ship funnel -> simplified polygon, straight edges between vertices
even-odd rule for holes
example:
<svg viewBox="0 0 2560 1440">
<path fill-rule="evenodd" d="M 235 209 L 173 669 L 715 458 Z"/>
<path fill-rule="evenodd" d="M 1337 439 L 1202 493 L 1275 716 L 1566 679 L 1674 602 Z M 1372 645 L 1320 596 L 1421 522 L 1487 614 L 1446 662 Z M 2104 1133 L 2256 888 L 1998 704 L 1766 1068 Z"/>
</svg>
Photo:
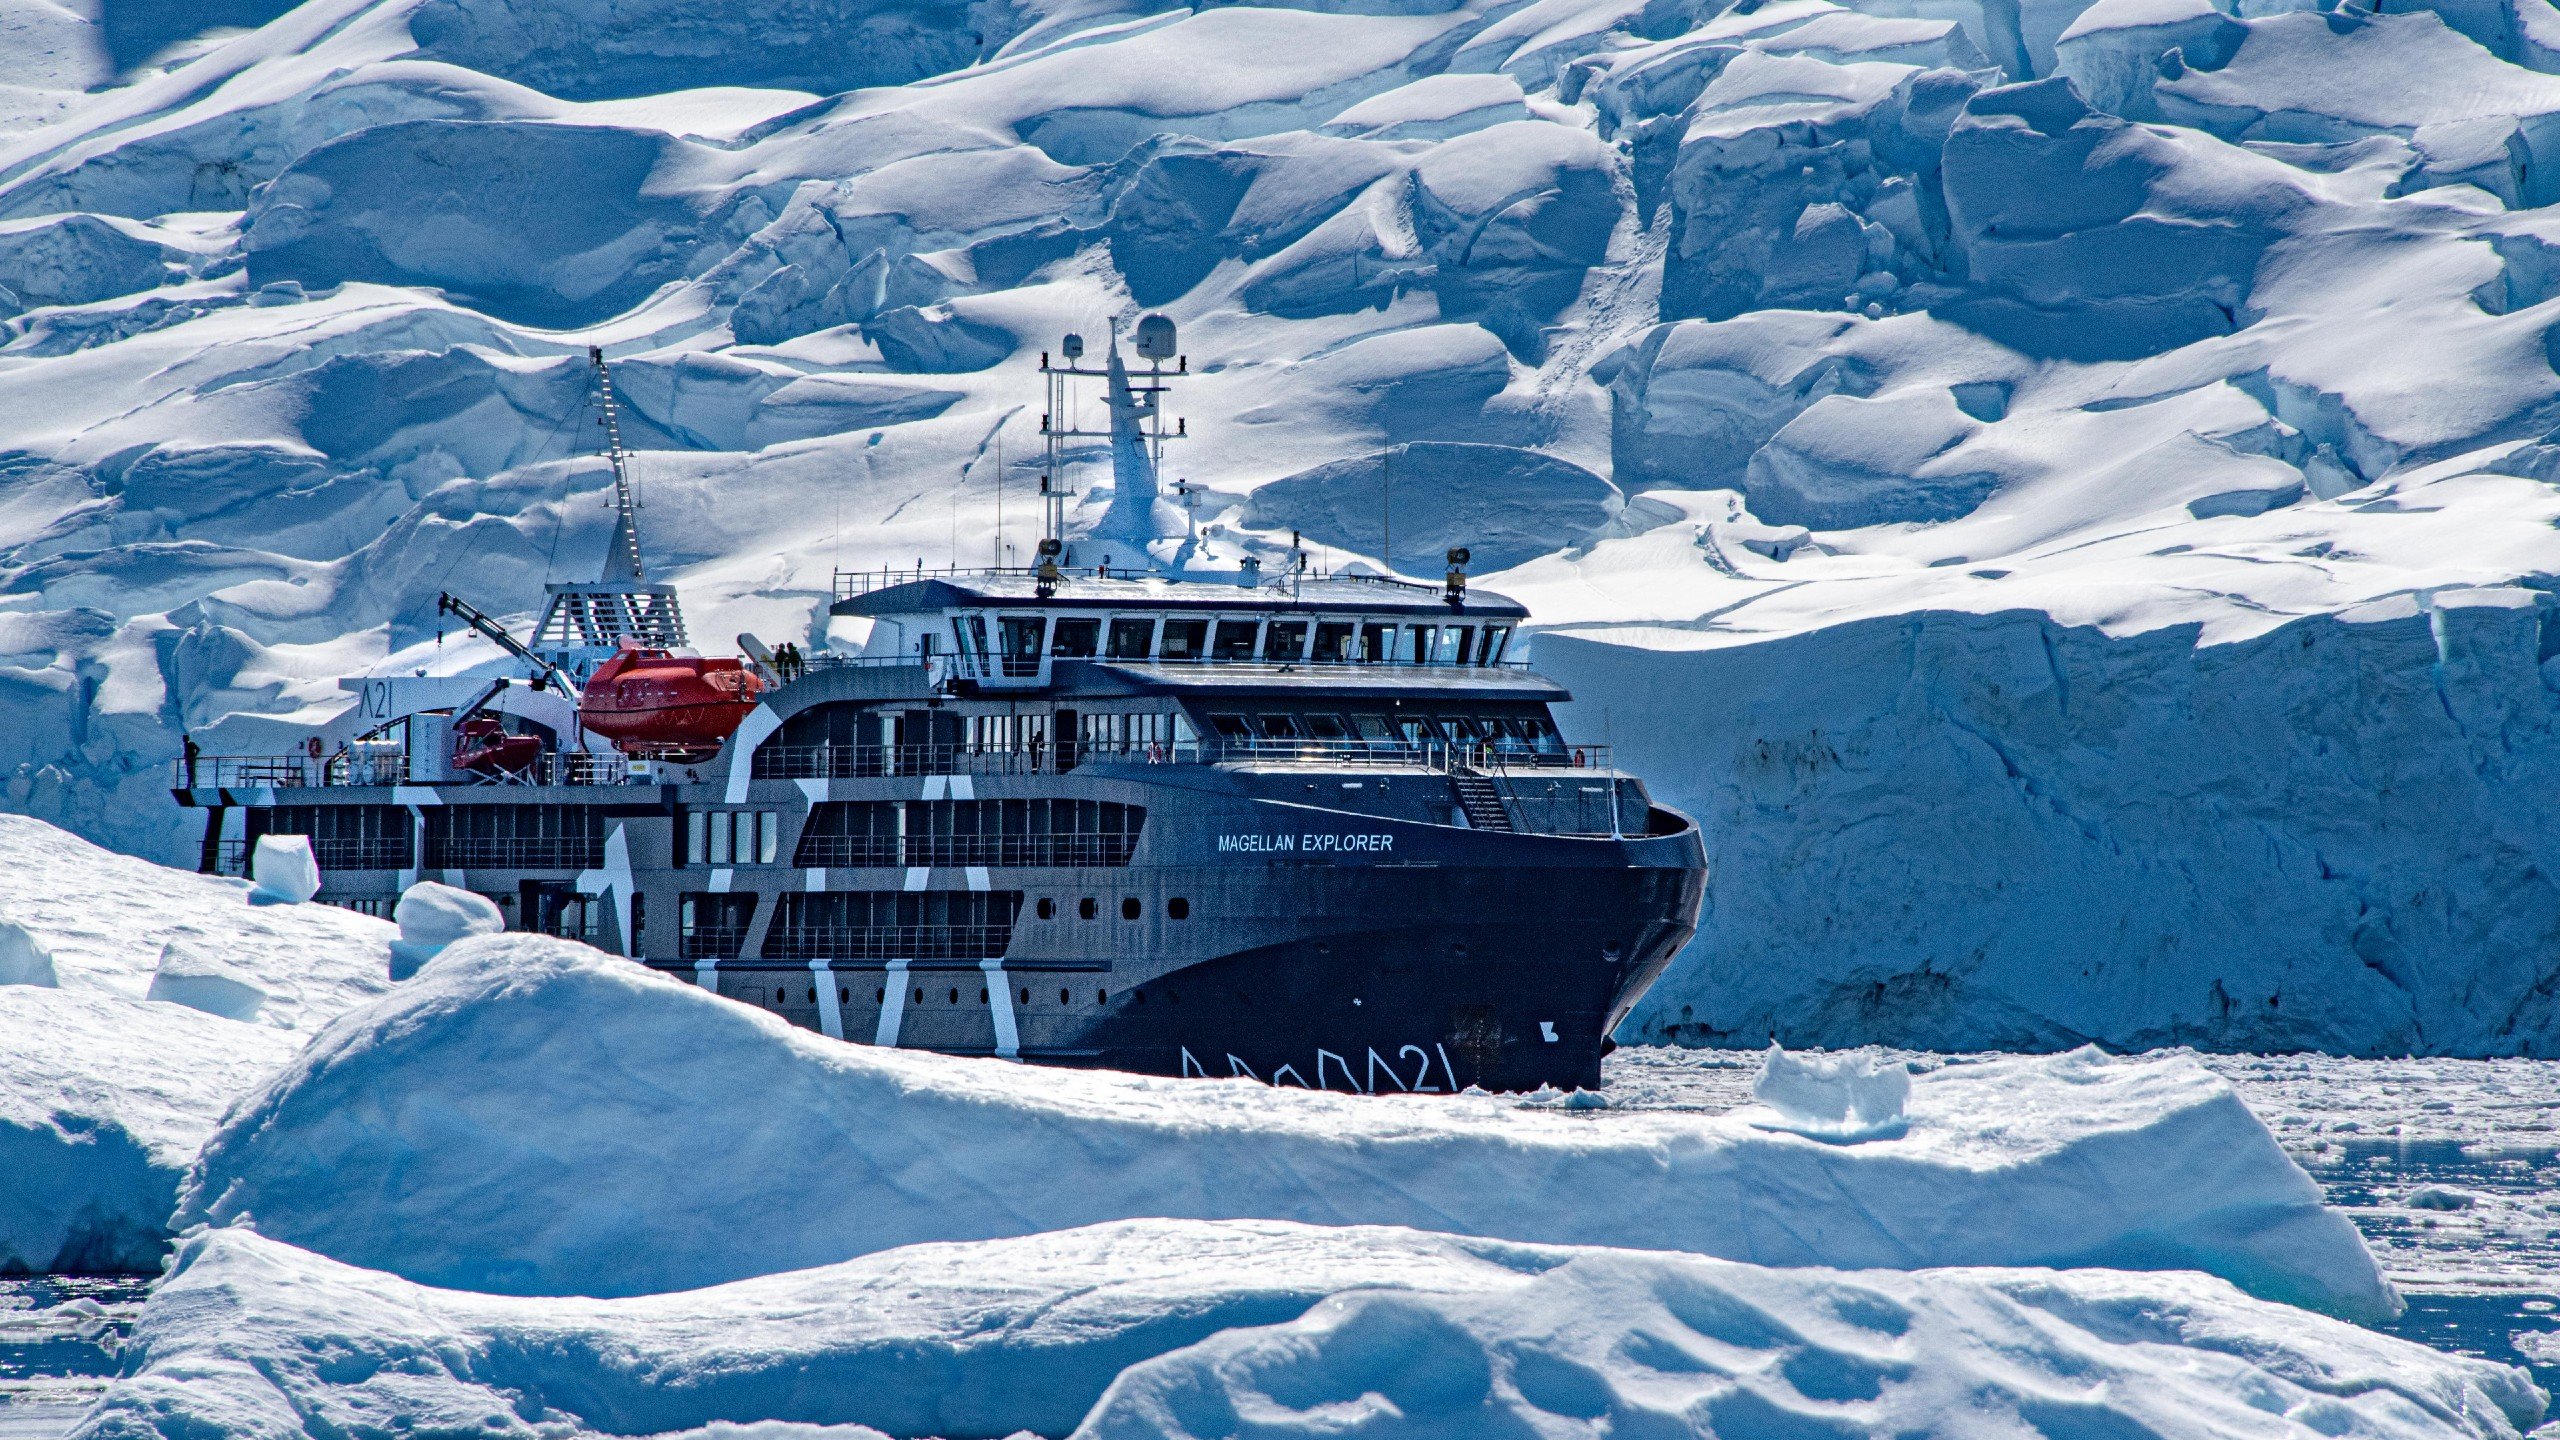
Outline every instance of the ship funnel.
<svg viewBox="0 0 2560 1440">
<path fill-rule="evenodd" d="M 1175 325 L 1170 317 L 1158 312 L 1145 315 L 1137 323 L 1134 339 L 1135 349 L 1140 357 L 1149 361 L 1162 362 L 1174 359 L 1177 351 L 1177 334 Z"/>
</svg>

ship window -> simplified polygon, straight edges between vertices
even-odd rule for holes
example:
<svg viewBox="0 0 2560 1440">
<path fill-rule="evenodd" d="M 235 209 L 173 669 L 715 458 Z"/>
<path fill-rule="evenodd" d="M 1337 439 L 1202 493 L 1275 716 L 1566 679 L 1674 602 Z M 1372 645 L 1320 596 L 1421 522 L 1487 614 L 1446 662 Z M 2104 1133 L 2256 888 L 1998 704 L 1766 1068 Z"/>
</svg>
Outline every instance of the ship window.
<svg viewBox="0 0 2560 1440">
<path fill-rule="evenodd" d="M 720 867 L 774 863 L 778 850 L 779 813 L 772 811 L 694 811 L 688 813 L 687 826 L 688 855 L 691 863 Z"/>
<path fill-rule="evenodd" d="M 1062 988 L 1059 993 L 1060 997 L 1059 1003 L 1063 1005 L 1070 1003 L 1070 998 L 1068 990 Z"/>
<path fill-rule="evenodd" d="M 1316 624 L 1313 659 L 1318 662 L 1342 662 L 1352 658 L 1356 626 L 1351 622 L 1324 621 Z"/>
<path fill-rule="evenodd" d="M 1308 621 L 1272 621 L 1267 628 L 1264 653 L 1266 659 L 1281 662 L 1296 662 L 1304 659 L 1308 632 Z"/>
<path fill-rule="evenodd" d="M 1079 917 L 1088 921 L 1097 918 L 1098 912 L 1098 903 L 1093 897 L 1084 897 L 1079 902 Z"/>
<path fill-rule="evenodd" d="M 1108 645 L 1108 657 L 1116 659 L 1146 659 L 1151 652 L 1154 630 L 1154 621 L 1149 619 L 1117 618 L 1110 623 Z"/>
<path fill-rule="evenodd" d="M 1463 663 L 1467 657 L 1468 642 L 1472 632 L 1470 627 L 1458 626 L 1441 627 L 1433 653 L 1434 663 L 1453 664 Z"/>
<path fill-rule="evenodd" d="M 1453 716 L 1444 718 L 1443 723 L 1453 739 L 1464 741 L 1476 741 L 1485 737 L 1478 721 L 1470 717 Z"/>
<path fill-rule="evenodd" d="M 1266 738 L 1298 738 L 1300 731 L 1295 717 L 1284 714 L 1270 714 L 1256 717 L 1261 735 Z"/>
<path fill-rule="evenodd" d="M 1100 619 L 1063 617 L 1054 622 L 1050 654 L 1063 658 L 1090 658 L 1096 654 L 1100 635 L 1101 623 Z"/>
<path fill-rule="evenodd" d="M 1307 733 L 1314 738 L 1325 740 L 1339 740 L 1347 737 L 1348 732 L 1341 718 L 1332 714 L 1316 713 L 1303 717 Z"/>
<path fill-rule="evenodd" d="M 1018 677 L 1036 674 L 1046 625 L 1046 616 L 1011 615 L 999 618 L 1003 647 L 1003 669 L 1005 674 Z"/>
<path fill-rule="evenodd" d="M 1188 660 L 1200 658 L 1205 650 L 1209 621 L 1197 619 L 1169 619 L 1162 624 L 1160 657 L 1169 660 Z"/>
<path fill-rule="evenodd" d="M 1258 621 L 1228 619 L 1217 622 L 1212 658 L 1222 661 L 1245 661 L 1253 658 L 1256 640 L 1260 625 Z"/>
<path fill-rule="evenodd" d="M 1247 722 L 1243 716 L 1232 714 L 1212 714 L 1207 717 L 1214 732 L 1222 738 L 1241 739 L 1250 738 L 1251 732 Z"/>
<path fill-rule="evenodd" d="M 1415 626 L 1405 629 L 1399 658 L 1406 663 L 1418 664 L 1427 662 L 1431 658 L 1438 627 L 1428 626 Z"/>
<path fill-rule="evenodd" d="M 1142 904 L 1136 897 L 1125 897 L 1122 903 L 1121 912 L 1124 919 L 1133 921 L 1139 919 L 1142 913 Z"/>
<path fill-rule="evenodd" d="M 1054 918 L 1055 912 L 1055 903 L 1051 898 L 1043 897 L 1037 901 L 1036 911 L 1037 917 L 1044 920 Z"/>
<path fill-rule="evenodd" d="M 987 648 L 985 619 L 982 615 L 970 614 L 957 617 L 955 621 L 955 631 L 959 650 L 965 655 L 976 656 L 985 653 Z"/>
<path fill-rule="evenodd" d="M 1020 1003 L 1027 1005 L 1030 1001 L 1030 992 L 1027 987 L 1022 987 L 1019 992 Z"/>
<path fill-rule="evenodd" d="M 1391 733 L 1384 718 L 1373 714 L 1356 714 L 1349 717 L 1355 732 L 1359 738 L 1365 741 L 1384 741 L 1391 738 Z"/>
<path fill-rule="evenodd" d="M 1188 900 L 1182 897 L 1173 897 L 1167 901 L 1167 913 L 1170 918 L 1176 920 L 1188 919 L 1190 912 L 1190 906 Z"/>
<path fill-rule="evenodd" d="M 956 1005 L 959 1001 L 959 993 L 958 988 L 954 987 L 948 991 L 948 1003 Z"/>
<path fill-rule="evenodd" d="M 1487 626 L 1485 633 L 1483 663 L 1490 665 L 1499 663 L 1503 657 L 1512 628 L 1506 625 Z"/>
<path fill-rule="evenodd" d="M 1362 625 L 1361 644 L 1358 658 L 1372 662 L 1385 660 L 1391 657 L 1395 626 L 1379 623 L 1370 623 Z"/>
</svg>

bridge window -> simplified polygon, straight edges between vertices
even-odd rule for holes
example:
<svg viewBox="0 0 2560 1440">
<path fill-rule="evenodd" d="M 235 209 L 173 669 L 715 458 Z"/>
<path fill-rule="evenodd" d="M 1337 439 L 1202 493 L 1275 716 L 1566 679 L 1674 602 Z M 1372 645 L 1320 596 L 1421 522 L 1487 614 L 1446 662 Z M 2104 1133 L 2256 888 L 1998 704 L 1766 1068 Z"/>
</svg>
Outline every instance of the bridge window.
<svg viewBox="0 0 2560 1440">
<path fill-rule="evenodd" d="M 1303 716 L 1303 722 L 1309 735 L 1319 740 L 1339 740 L 1347 738 L 1349 732 L 1341 718 L 1333 714 L 1316 713 Z"/>
<path fill-rule="evenodd" d="M 1096 654 L 1102 622 L 1096 618 L 1062 617 L 1054 622 L 1050 654 L 1063 658 L 1090 658 Z"/>
<path fill-rule="evenodd" d="M 1108 657 L 1115 659 L 1145 659 L 1151 654 L 1156 623 L 1152 619 L 1118 618 L 1111 622 L 1108 635 Z"/>
<path fill-rule="evenodd" d="M 1160 657 L 1167 660 L 1192 660 L 1201 658 L 1205 651 L 1209 622 L 1201 619 L 1167 619 L 1162 626 Z"/>
<path fill-rule="evenodd" d="M 1245 661 L 1253 658 L 1260 625 L 1259 621 L 1228 619 L 1217 622 L 1212 658 L 1221 661 Z"/>
<path fill-rule="evenodd" d="M 1420 664 L 1430 660 L 1438 627 L 1428 626 L 1407 627 L 1403 633 L 1403 643 L 1397 658 L 1407 663 Z"/>
<path fill-rule="evenodd" d="M 1434 664 L 1459 664 L 1467 661 L 1472 628 L 1463 626 L 1449 626 L 1441 628 L 1433 654 Z"/>
<path fill-rule="evenodd" d="M 1262 738 L 1286 739 L 1300 737 L 1300 728 L 1295 717 L 1287 714 L 1268 714 L 1255 717 Z"/>
<path fill-rule="evenodd" d="M 1492 625 L 1485 628 L 1481 663 L 1488 665 L 1499 663 L 1503 657 L 1512 628 L 1507 625 Z"/>
<path fill-rule="evenodd" d="M 1391 659 L 1394 652 L 1395 626 L 1382 623 L 1366 623 L 1361 626 L 1361 640 L 1359 658 L 1366 661 L 1377 662 Z"/>
<path fill-rule="evenodd" d="M 1356 626 L 1350 621 L 1323 621 L 1316 624 L 1313 657 L 1316 662 L 1335 663 L 1352 659 L 1355 646 Z"/>
<path fill-rule="evenodd" d="M 1006 675 L 1020 677 L 1036 675 L 1041 657 L 1047 617 L 1038 615 L 1008 615 L 999 618 L 1002 653 L 1002 667 Z"/>
<path fill-rule="evenodd" d="M 1309 628 L 1308 622 L 1301 620 L 1273 621 L 1266 628 L 1264 659 L 1278 662 L 1296 662 L 1304 660 Z"/>
<path fill-rule="evenodd" d="M 1224 739 L 1251 739 L 1252 730 L 1246 718 L 1240 715 L 1212 713 L 1207 717 L 1215 734 Z"/>
</svg>

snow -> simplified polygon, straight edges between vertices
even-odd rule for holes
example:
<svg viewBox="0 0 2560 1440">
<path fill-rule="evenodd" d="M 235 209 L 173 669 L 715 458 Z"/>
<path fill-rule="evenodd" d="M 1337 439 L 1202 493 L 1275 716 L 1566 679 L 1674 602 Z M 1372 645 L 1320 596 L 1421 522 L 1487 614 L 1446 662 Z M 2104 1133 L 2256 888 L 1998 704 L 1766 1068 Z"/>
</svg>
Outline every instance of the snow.
<svg viewBox="0 0 2560 1440">
<path fill-rule="evenodd" d="M 507 934 L 459 942 L 384 999 L 339 1019 L 208 1140 L 173 1223 L 179 1228 L 251 1217 L 263 1235 L 426 1283 L 518 1294 L 626 1295 L 719 1283 L 927 1241 L 1002 1237 L 1144 1215 L 1396 1225 L 1537 1242 L 1668 1247 L 1766 1264 L 1906 1267 L 1995 1264 L 2205 1268 L 2257 1293 L 2353 1316 L 2388 1315 L 2398 1303 L 2358 1240 L 2225 1084 L 2190 1062 L 2114 1062 L 2092 1052 L 1953 1068 L 1915 1082 L 1898 1137 L 1834 1144 L 1726 1118 L 1550 1111 L 1491 1097 L 1355 1097 L 1223 1081 L 1153 1079 L 847 1046 L 569 942 Z"/>
<path fill-rule="evenodd" d="M 1134 1219 L 1007 1240 L 908 1246 L 841 1263 L 696 1290 L 623 1299 L 525 1298 L 436 1289 L 334 1262 L 234 1226 L 189 1236 L 139 1318 L 122 1369 L 78 1434 L 230 1437 L 460 1432 L 652 1434 L 722 1421 L 871 1426 L 894 1436 L 1585 1433 L 1583 1426 L 1672 1434 L 1973 1433 L 1997 1421 L 2171 1435 L 2512 1436 L 2540 1419 L 2544 1400 L 2515 1369 L 2445 1355 L 2247 1298 L 2208 1276 L 2035 1271 L 1790 1272 L 1665 1253 L 1526 1245 L 1378 1227 L 1315 1227 L 1282 1222 Z"/>
<path fill-rule="evenodd" d="M 0 941 L 16 959 L 13 983 L 0 984 L 0 1175 L 0 1272 L 152 1268 L 165 1245 L 181 1177 L 230 1105 L 271 1076 L 325 1021 L 385 989 L 389 925 L 324 906 L 254 906 L 248 883 L 175 871 L 100 849 L 34 820 L 0 814 Z M 24 957 L 45 957 L 38 971 Z"/>
</svg>

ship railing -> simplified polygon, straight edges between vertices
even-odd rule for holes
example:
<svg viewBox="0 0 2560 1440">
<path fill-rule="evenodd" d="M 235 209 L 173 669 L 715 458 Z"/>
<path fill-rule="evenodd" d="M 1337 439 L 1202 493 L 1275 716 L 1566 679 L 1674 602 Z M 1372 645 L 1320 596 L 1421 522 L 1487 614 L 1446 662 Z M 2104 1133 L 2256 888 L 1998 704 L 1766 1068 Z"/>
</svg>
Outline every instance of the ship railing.
<svg viewBox="0 0 2560 1440">
<path fill-rule="evenodd" d="M 1511 745 L 1431 741 L 1400 742 L 1298 738 L 1228 738 L 1176 749 L 1200 751 L 1198 755 L 1181 757 L 1199 763 L 1289 764 L 1419 769 L 1434 773 L 1465 771 L 1504 773 L 1523 770 L 1610 769 L 1610 747 L 1603 745 Z"/>
<path fill-rule="evenodd" d="M 199 756 L 172 762 L 172 783 L 175 788 L 238 788 L 396 785 L 407 783 L 408 766 L 405 754 L 395 753 L 350 753 L 316 756 L 301 752 L 276 755 Z"/>
<path fill-rule="evenodd" d="M 491 837 L 439 836 L 429 833 L 425 869 L 594 869 L 604 864 L 602 840 L 589 836 L 536 837 Z"/>
</svg>

